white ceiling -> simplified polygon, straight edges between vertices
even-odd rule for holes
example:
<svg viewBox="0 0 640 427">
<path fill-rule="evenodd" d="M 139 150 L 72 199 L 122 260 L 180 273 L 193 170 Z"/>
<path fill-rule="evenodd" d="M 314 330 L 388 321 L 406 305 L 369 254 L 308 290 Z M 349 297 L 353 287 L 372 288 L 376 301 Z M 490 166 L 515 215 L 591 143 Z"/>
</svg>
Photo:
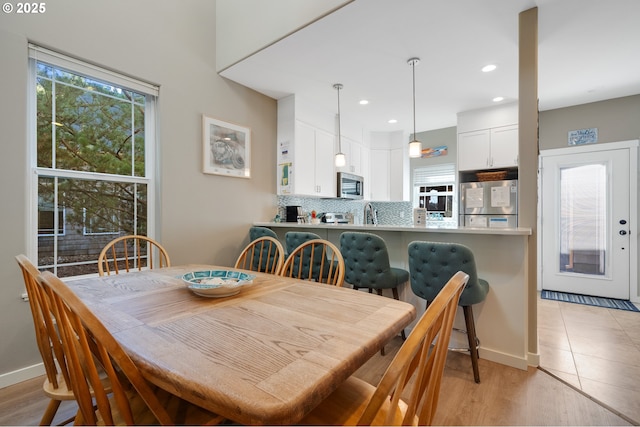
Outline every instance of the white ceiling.
<svg viewBox="0 0 640 427">
<path fill-rule="evenodd" d="M 342 83 L 344 87 L 340 94 L 342 123 L 352 122 L 374 131 L 412 131 L 412 71 L 406 60 L 417 56 L 422 60 L 416 67 L 416 127 L 418 132 L 456 126 L 456 113 L 495 105 L 491 99 L 502 95 L 506 102 L 518 101 L 518 28 L 519 12 L 538 6 L 539 107 L 541 111 L 631 95 L 640 94 L 640 0 L 356 0 L 338 10 L 221 72 L 223 76 L 276 99 L 293 94 L 311 101 L 329 112 L 337 112 L 337 98 L 333 83 Z M 481 68 L 491 62 L 499 67 L 491 73 L 482 73 Z M 358 105 L 359 99 L 369 99 L 370 105 Z M 392 117 L 399 121 L 394 125 L 386 123 Z"/>
</svg>

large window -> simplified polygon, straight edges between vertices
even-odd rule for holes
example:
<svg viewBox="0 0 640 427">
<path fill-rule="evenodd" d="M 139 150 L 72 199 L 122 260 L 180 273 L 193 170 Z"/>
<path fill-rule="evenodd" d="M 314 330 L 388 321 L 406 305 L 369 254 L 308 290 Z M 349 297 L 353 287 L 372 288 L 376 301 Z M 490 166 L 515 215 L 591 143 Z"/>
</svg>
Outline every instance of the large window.
<svg viewBox="0 0 640 427">
<path fill-rule="evenodd" d="M 455 164 L 443 164 L 414 169 L 414 175 L 413 184 L 414 188 L 413 201 L 414 208 L 425 208 L 427 211 L 427 219 L 438 221 L 456 221 L 457 213 L 457 198 L 455 174 Z"/>
<path fill-rule="evenodd" d="M 31 115 L 31 167 L 34 171 L 32 189 L 32 242 L 30 252 L 37 251 L 38 268 L 50 270 L 61 277 L 96 273 L 99 252 L 106 243 L 121 234 L 147 234 L 153 227 L 153 174 L 156 87 L 36 46 L 30 46 L 30 64 L 32 100 Z"/>
</svg>

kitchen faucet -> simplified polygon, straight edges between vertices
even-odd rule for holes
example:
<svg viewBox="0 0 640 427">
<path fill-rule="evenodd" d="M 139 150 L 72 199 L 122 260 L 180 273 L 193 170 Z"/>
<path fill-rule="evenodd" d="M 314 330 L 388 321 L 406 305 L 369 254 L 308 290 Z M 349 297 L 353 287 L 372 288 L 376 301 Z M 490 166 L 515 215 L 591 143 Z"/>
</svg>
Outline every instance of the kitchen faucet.
<svg viewBox="0 0 640 427">
<path fill-rule="evenodd" d="M 371 218 L 371 224 L 376 225 L 377 225 L 377 215 L 370 202 L 367 202 L 364 207 L 363 218 L 363 224 L 369 224 L 369 218 Z"/>
</svg>

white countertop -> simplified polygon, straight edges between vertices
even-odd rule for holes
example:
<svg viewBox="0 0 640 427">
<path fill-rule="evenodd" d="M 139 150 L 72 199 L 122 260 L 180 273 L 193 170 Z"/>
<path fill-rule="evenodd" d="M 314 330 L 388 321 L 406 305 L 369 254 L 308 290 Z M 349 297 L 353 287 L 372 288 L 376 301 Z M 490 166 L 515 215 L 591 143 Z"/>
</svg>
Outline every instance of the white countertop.
<svg viewBox="0 0 640 427">
<path fill-rule="evenodd" d="M 392 225 L 332 224 L 323 223 L 315 224 L 306 223 L 300 224 L 292 222 L 256 222 L 252 225 L 259 226 L 285 228 L 316 229 L 340 229 L 365 231 L 369 230 L 388 231 L 411 232 L 445 233 L 468 234 L 501 235 L 532 235 L 532 229 L 524 227 L 512 228 L 476 228 L 445 225 L 434 226 L 430 224 L 426 226 L 397 226 Z"/>
</svg>

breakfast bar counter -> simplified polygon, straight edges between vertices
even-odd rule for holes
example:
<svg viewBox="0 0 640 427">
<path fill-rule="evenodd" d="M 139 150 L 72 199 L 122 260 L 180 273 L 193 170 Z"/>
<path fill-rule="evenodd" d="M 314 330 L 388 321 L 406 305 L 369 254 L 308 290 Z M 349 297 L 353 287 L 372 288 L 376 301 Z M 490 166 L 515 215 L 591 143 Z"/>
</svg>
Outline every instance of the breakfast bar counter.
<svg viewBox="0 0 640 427">
<path fill-rule="evenodd" d="M 414 241 L 454 242 L 466 245 L 474 252 L 479 276 L 489 282 L 490 290 L 484 302 L 473 306 L 477 332 L 480 339 L 480 357 L 495 362 L 522 369 L 538 365 L 538 355 L 529 353 L 528 344 L 528 269 L 536 266 L 528 266 L 528 240 L 532 230 L 528 228 L 476 228 L 444 226 L 433 227 L 343 224 L 302 224 L 286 222 L 257 222 L 252 225 L 268 227 L 276 232 L 282 242 L 287 231 L 307 231 L 315 233 L 339 246 L 340 236 L 345 231 L 369 232 L 378 235 L 384 239 L 388 247 L 391 266 L 408 269 L 408 244 Z M 399 287 L 401 300 L 412 303 L 420 315 L 425 309 L 425 301 L 413 294 L 410 284 Z M 464 329 L 463 310 L 458 311 L 455 328 Z M 467 338 L 454 333 L 453 338 L 463 346 Z"/>
<path fill-rule="evenodd" d="M 478 228 L 454 226 L 448 225 L 444 223 L 440 224 L 435 220 L 432 225 L 425 226 L 401 225 L 378 225 L 366 224 L 320 223 L 316 224 L 308 223 L 282 222 L 256 222 L 252 225 L 271 228 L 275 231 L 279 228 L 288 228 L 316 232 L 315 230 L 319 230 L 336 231 L 340 233 L 344 231 L 354 231 L 371 232 L 384 231 L 405 232 L 428 233 L 465 234 L 498 235 L 531 235 L 532 231 L 530 228 L 521 227 L 517 228 Z"/>
</svg>

